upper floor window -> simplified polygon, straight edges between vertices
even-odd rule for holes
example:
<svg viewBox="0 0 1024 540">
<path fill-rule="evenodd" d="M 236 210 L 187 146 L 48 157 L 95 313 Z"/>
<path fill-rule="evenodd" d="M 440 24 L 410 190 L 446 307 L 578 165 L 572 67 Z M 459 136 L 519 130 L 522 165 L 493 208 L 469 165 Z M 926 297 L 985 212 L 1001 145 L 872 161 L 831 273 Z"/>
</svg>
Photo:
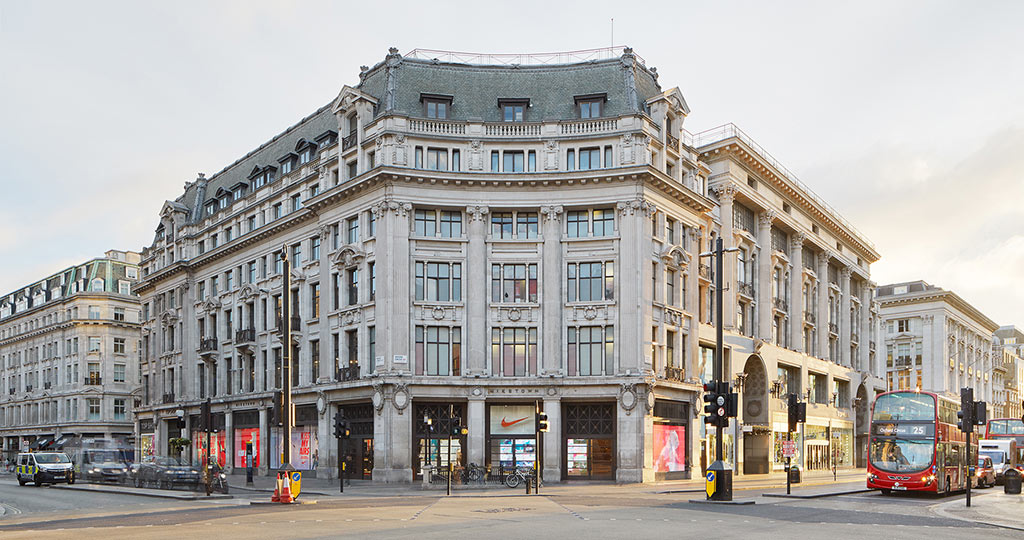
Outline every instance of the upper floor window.
<svg viewBox="0 0 1024 540">
<path fill-rule="evenodd" d="M 443 148 L 427 148 L 426 169 L 446 171 L 448 170 L 448 150 Z"/>
<path fill-rule="evenodd" d="M 215 203 L 211 203 L 207 205 L 206 210 L 208 215 L 212 215 L 216 210 L 216 205 Z"/>
<path fill-rule="evenodd" d="M 415 262 L 415 299 L 419 301 L 452 301 L 457 302 L 461 301 L 461 263 L 433 262 Z"/>
<path fill-rule="evenodd" d="M 424 108 L 424 113 L 427 118 L 434 119 L 445 119 L 449 118 L 448 112 L 451 106 L 452 96 L 433 95 L 421 94 L 421 98 Z"/>
<path fill-rule="evenodd" d="M 515 238 L 524 239 L 537 238 L 538 234 L 538 214 L 535 212 L 496 212 L 491 214 L 491 234 L 493 238 L 501 238 L 506 239 Z"/>
<path fill-rule="evenodd" d="M 614 235 L 614 214 L 612 209 L 595 209 L 591 210 L 568 211 L 567 216 L 567 236 L 571 238 L 580 238 L 587 237 L 592 230 L 592 236 L 598 237 L 601 236 L 610 236 Z"/>
<path fill-rule="evenodd" d="M 291 197 L 292 208 L 292 212 L 296 211 L 302 208 L 302 199 L 301 194 L 296 194 Z"/>
<path fill-rule="evenodd" d="M 462 236 L 462 216 L 460 211 L 416 210 L 414 215 L 415 225 L 415 235 L 419 236 L 432 237 L 439 236 L 443 238 L 458 238 Z"/>
<path fill-rule="evenodd" d="M 312 149 L 307 147 L 307 148 L 303 150 L 300 154 L 299 159 L 299 164 L 304 164 L 310 162 L 312 159 L 313 152 Z"/>
<path fill-rule="evenodd" d="M 602 115 L 603 104 L 606 100 L 606 94 L 592 94 L 590 95 L 576 96 L 575 99 L 581 119 L 597 118 Z"/>
<path fill-rule="evenodd" d="M 607 262 L 589 262 L 569 263 L 567 267 L 567 302 L 612 300 L 614 296 L 614 266 L 612 261 Z"/>
<path fill-rule="evenodd" d="M 505 302 L 509 303 L 530 302 L 537 302 L 538 281 L 537 264 L 493 264 L 491 278 L 492 302 Z"/>
<path fill-rule="evenodd" d="M 499 100 L 499 106 L 502 110 L 502 117 L 505 122 L 524 122 L 524 111 L 529 105 L 529 100 L 523 99 L 519 99 L 517 100 Z"/>
<path fill-rule="evenodd" d="M 229 202 L 229 198 L 228 197 L 224 197 L 219 200 L 219 206 L 222 210 L 223 209 L 227 207 Z"/>
<path fill-rule="evenodd" d="M 601 155 L 600 148 L 583 148 L 579 150 L 579 169 L 582 170 L 597 169 L 601 167 Z"/>
<path fill-rule="evenodd" d="M 524 172 L 525 166 L 524 152 L 520 151 L 505 151 L 503 154 L 503 172 Z"/>
<path fill-rule="evenodd" d="M 347 219 L 347 244 L 354 244 L 359 241 L 359 220 L 358 216 Z"/>
<path fill-rule="evenodd" d="M 292 160 L 293 159 L 289 158 L 281 162 L 281 174 L 289 174 L 292 170 Z"/>
</svg>

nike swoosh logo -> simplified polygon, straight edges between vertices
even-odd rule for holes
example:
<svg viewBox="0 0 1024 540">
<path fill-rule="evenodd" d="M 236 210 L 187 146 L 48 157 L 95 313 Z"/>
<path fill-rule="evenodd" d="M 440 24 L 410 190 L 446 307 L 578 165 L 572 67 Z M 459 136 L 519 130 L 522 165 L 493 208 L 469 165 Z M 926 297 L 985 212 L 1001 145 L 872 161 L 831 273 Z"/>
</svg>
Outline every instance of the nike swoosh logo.
<svg viewBox="0 0 1024 540">
<path fill-rule="evenodd" d="M 510 421 L 512 422 L 507 421 L 505 417 L 503 417 L 501 421 L 501 426 L 505 428 L 509 427 L 515 424 L 523 421 L 527 419 L 528 419 L 528 417 L 524 417 L 516 420 Z"/>
</svg>

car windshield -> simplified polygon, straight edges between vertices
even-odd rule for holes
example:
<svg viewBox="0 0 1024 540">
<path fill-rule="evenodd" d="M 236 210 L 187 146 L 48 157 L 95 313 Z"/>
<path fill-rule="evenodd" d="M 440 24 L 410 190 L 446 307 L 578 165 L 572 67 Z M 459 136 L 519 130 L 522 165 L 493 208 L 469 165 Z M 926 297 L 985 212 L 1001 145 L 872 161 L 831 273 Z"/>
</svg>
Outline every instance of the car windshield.
<svg viewBox="0 0 1024 540">
<path fill-rule="evenodd" d="M 180 466 L 181 464 L 176 458 L 170 457 L 160 457 L 155 460 L 158 465 L 174 467 L 172 466 Z"/>
<path fill-rule="evenodd" d="M 88 454 L 88 461 L 91 463 L 120 463 L 121 461 L 115 451 L 90 451 Z"/>
<path fill-rule="evenodd" d="M 1003 452 L 982 451 L 980 452 L 982 456 L 985 456 L 990 458 L 994 464 L 1001 464 L 1003 461 Z"/>
<path fill-rule="evenodd" d="M 37 463 L 42 464 L 69 463 L 71 461 L 66 454 L 60 453 L 54 453 L 52 454 L 36 454 L 35 457 Z"/>
<path fill-rule="evenodd" d="M 879 396 L 876 401 L 874 407 L 873 420 L 879 421 L 902 420 L 935 420 L 935 397 L 929 394 L 921 394 L 914 392 L 898 392 Z"/>
<path fill-rule="evenodd" d="M 988 428 L 988 433 L 991 435 L 1024 435 L 1024 419 L 1001 419 L 999 420 L 990 420 Z"/>
<path fill-rule="evenodd" d="M 872 439 L 870 456 L 871 462 L 878 469 L 888 472 L 917 472 L 923 470 L 932 464 L 934 452 L 934 442 L 930 440 L 912 440 L 896 438 Z"/>
<path fill-rule="evenodd" d="M 992 463 L 992 461 L 985 461 L 990 458 L 983 457 L 979 457 L 978 460 L 978 466 L 983 467 L 991 467 Z"/>
</svg>

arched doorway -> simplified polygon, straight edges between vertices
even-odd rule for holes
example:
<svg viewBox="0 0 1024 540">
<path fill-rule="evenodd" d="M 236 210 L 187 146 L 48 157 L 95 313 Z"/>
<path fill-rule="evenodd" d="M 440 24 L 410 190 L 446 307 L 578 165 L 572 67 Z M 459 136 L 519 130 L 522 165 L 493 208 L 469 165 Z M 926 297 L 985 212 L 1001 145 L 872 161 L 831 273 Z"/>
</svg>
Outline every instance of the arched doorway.
<svg viewBox="0 0 1024 540">
<path fill-rule="evenodd" d="M 855 438 L 856 442 L 855 455 L 856 467 L 862 468 L 867 466 L 868 434 L 870 427 L 870 420 L 869 416 L 870 404 L 866 385 L 862 384 L 858 388 L 855 400 Z"/>
<path fill-rule="evenodd" d="M 745 375 L 742 398 L 742 418 L 744 426 L 752 426 L 752 430 L 743 432 L 743 474 L 766 474 L 769 470 L 769 440 L 768 429 L 757 429 L 758 426 L 768 426 L 770 404 L 768 400 L 767 375 L 764 363 L 758 355 L 752 355 L 747 358 L 743 371 Z"/>
</svg>

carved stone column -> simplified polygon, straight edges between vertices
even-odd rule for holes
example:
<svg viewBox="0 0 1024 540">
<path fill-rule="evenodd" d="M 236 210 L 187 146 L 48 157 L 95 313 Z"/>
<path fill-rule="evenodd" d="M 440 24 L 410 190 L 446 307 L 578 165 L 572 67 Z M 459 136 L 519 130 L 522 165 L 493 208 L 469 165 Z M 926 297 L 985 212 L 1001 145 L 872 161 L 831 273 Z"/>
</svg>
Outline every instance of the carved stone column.
<svg viewBox="0 0 1024 540">
<path fill-rule="evenodd" d="M 541 294 L 542 310 L 542 359 L 538 375 L 558 374 L 562 368 L 562 335 L 563 317 L 562 274 L 561 217 L 563 210 L 561 206 L 545 206 L 541 208 L 543 247 Z"/>
<path fill-rule="evenodd" d="M 860 319 L 858 358 L 858 364 L 855 366 L 858 371 L 864 372 L 870 370 L 870 347 L 871 341 L 876 339 L 871 330 L 871 307 L 873 292 L 875 285 L 869 281 L 864 281 L 861 287 L 860 293 L 860 302 L 861 306 Z"/>
<path fill-rule="evenodd" d="M 818 358 L 830 360 L 829 341 L 829 326 L 830 316 L 828 308 L 829 288 L 828 272 L 829 262 L 831 255 L 828 251 L 823 251 L 817 255 L 817 283 L 818 293 L 817 304 L 816 325 L 818 344 Z"/>
<path fill-rule="evenodd" d="M 385 357 L 385 371 L 410 371 L 415 360 L 410 357 L 410 344 L 411 334 L 409 326 L 410 316 L 409 269 L 409 212 L 413 209 L 410 203 L 387 200 L 378 204 L 375 209 L 378 213 L 379 238 L 387 239 L 386 243 L 377 246 L 376 252 L 379 280 L 389 285 L 389 293 L 381 296 L 377 303 L 378 339 L 379 349 Z M 405 356 L 405 363 L 395 364 L 396 356 Z"/>
<path fill-rule="evenodd" d="M 652 361 L 650 357 L 653 301 L 652 281 L 653 277 L 651 240 L 652 228 L 650 217 L 655 210 L 655 206 L 641 198 L 617 203 L 620 239 L 620 250 L 618 275 L 623 277 L 619 279 L 619 326 L 617 340 L 621 345 L 618 349 L 619 366 L 618 372 L 652 371 Z M 624 277 L 634 276 L 639 279 Z"/>
<path fill-rule="evenodd" d="M 839 333 L 840 345 L 839 358 L 841 365 L 849 367 L 852 365 L 851 352 L 851 336 L 853 329 L 851 313 L 850 287 L 851 281 L 852 269 L 845 265 L 840 272 L 840 287 L 841 291 L 840 306 L 840 314 Z"/>
<path fill-rule="evenodd" d="M 736 292 L 739 286 L 736 271 L 736 254 L 731 252 L 724 255 L 723 268 L 723 287 L 727 290 L 723 290 L 723 314 L 724 328 L 733 329 L 736 325 Z M 733 228 L 733 202 L 737 191 L 736 186 L 730 183 L 723 183 L 714 188 L 720 204 L 720 215 L 722 236 L 724 248 L 728 249 L 736 245 Z M 709 259 L 712 264 L 716 264 L 713 259 Z"/>
<path fill-rule="evenodd" d="M 789 258 L 791 262 L 790 281 L 790 296 L 788 310 L 789 318 L 790 348 L 799 352 L 804 352 L 803 329 L 803 315 L 804 311 L 803 298 L 802 264 L 803 243 L 807 236 L 797 231 L 790 239 L 789 252 Z"/>
<path fill-rule="evenodd" d="M 317 279 L 320 285 L 319 332 L 319 369 L 317 376 L 320 380 L 329 381 L 335 377 L 332 344 L 330 337 L 329 319 L 327 315 L 331 310 L 333 300 L 331 288 L 332 274 L 334 270 L 329 257 L 330 249 L 330 225 L 322 224 L 318 229 L 320 244 L 319 273 Z M 363 374 L 368 373 L 364 367 Z"/>
<path fill-rule="evenodd" d="M 766 210 L 758 215 L 758 232 L 757 239 L 759 248 L 758 265 L 758 287 L 756 293 L 758 305 L 758 322 L 757 335 L 761 340 L 771 342 L 773 319 L 772 315 L 771 294 L 771 277 L 772 267 L 771 256 L 772 252 L 771 241 L 771 225 L 777 214 L 771 210 Z"/>
<path fill-rule="evenodd" d="M 686 278 L 686 296 L 684 300 L 684 309 L 691 314 L 689 321 L 688 332 L 686 336 L 686 357 L 683 362 L 687 379 L 696 378 L 699 373 L 698 365 L 699 359 L 699 340 L 700 308 L 699 272 L 702 232 L 698 227 L 688 228 L 690 251 L 690 257 Z"/>
<path fill-rule="evenodd" d="M 467 265 L 465 272 L 467 283 L 467 293 L 465 298 L 466 312 L 466 332 L 468 352 L 466 376 L 478 375 L 485 376 L 489 373 L 486 368 L 487 346 L 488 342 L 486 333 L 488 296 L 488 272 L 486 256 L 486 237 L 488 208 L 484 206 L 471 206 L 467 208 L 468 230 Z"/>
</svg>

